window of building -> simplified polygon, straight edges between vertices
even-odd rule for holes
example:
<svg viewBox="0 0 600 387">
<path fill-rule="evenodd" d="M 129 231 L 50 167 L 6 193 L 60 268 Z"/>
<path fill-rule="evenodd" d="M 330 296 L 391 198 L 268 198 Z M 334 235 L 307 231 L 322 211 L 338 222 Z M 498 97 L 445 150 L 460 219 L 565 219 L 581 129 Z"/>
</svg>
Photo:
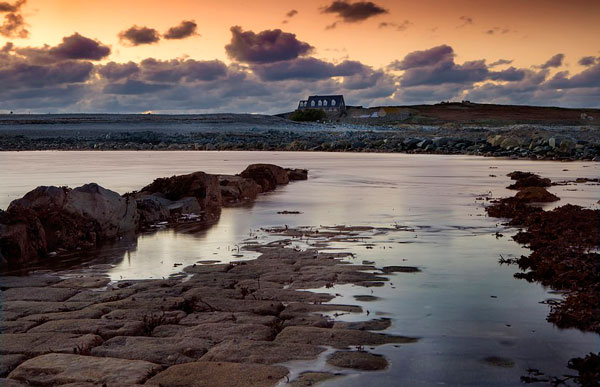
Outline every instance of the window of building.
<svg viewBox="0 0 600 387">
<path fill-rule="evenodd" d="M 325 106 L 329 105 L 328 104 L 327 100 L 324 100 L 323 105 Z"/>
<path fill-rule="evenodd" d="M 311 101 L 311 106 L 314 107 L 315 105 L 315 101 L 313 101 L 315 100 Z"/>
<path fill-rule="evenodd" d="M 331 105 L 334 106 L 336 105 L 336 101 L 333 99 L 332 98 Z"/>
</svg>

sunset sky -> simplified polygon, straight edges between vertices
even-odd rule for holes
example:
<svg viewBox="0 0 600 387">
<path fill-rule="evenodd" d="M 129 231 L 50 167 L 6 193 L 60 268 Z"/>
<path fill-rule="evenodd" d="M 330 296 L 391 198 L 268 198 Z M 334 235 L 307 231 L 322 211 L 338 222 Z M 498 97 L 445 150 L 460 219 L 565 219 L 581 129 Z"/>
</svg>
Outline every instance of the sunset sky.
<svg viewBox="0 0 600 387">
<path fill-rule="evenodd" d="M 463 0 L 377 1 L 367 2 L 323 0 L 279 1 L 124 0 L 0 0 L 0 112 L 145 112 L 185 113 L 224 112 L 276 113 L 294 109 L 298 100 L 313 94 L 344 94 L 348 104 L 369 106 L 414 104 L 467 99 L 475 102 L 586 107 L 600 107 L 600 0 Z"/>
</svg>

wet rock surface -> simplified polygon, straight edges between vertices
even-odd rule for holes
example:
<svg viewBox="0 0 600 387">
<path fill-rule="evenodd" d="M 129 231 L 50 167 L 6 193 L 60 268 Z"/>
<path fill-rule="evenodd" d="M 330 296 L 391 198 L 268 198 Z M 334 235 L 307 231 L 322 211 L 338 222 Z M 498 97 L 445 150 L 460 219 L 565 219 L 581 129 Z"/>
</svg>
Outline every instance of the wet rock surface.
<svg viewBox="0 0 600 387">
<path fill-rule="evenodd" d="M 0 277 L 0 287 L 10 300 L 2 302 L 2 330 L 0 336 L 0 354 L 5 359 L 2 370 L 11 382 L 35 385 L 106 385 L 219 386 L 274 386 L 289 373 L 287 368 L 275 365 L 287 361 L 316 359 L 328 346 L 341 349 L 389 343 L 410 344 L 418 339 L 371 332 L 388 328 L 392 321 L 384 318 L 348 323 L 334 321 L 336 313 L 364 313 L 360 306 L 335 304 L 335 295 L 298 290 L 316 285 L 353 284 L 359 286 L 378 281 L 388 281 L 387 274 L 371 265 L 354 265 L 347 260 L 350 256 L 343 252 L 322 252 L 315 248 L 297 249 L 290 235 L 321 234 L 320 246 L 345 238 L 359 243 L 382 230 L 365 227 L 323 228 L 318 232 L 304 228 L 264 231 L 284 239 L 264 244 L 249 244 L 243 247 L 260 253 L 257 259 L 225 264 L 194 265 L 185 269 L 189 275 L 187 279 L 129 280 L 106 284 L 105 278 L 96 275 L 59 278 L 52 275 L 21 277 Z M 333 375 L 316 371 L 299 377 L 295 385 L 306 385 Z"/>
<path fill-rule="evenodd" d="M 387 360 L 382 356 L 373 354 L 363 351 L 338 351 L 327 358 L 327 363 L 342 368 L 348 368 L 366 371 L 372 371 L 381 370 L 387 368 L 388 364 Z"/>
</svg>

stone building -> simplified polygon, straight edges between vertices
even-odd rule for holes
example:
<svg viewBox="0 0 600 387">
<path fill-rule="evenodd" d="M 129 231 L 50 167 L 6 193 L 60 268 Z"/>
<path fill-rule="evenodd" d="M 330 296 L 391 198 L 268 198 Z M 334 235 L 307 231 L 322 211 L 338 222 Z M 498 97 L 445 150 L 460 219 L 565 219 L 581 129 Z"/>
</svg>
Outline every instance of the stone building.
<svg viewBox="0 0 600 387">
<path fill-rule="evenodd" d="M 317 95 L 313 96 L 309 96 L 307 100 L 301 100 L 298 106 L 298 110 L 311 109 L 319 109 L 323 110 L 327 112 L 344 112 L 346 109 L 346 107 L 343 95 Z"/>
</svg>

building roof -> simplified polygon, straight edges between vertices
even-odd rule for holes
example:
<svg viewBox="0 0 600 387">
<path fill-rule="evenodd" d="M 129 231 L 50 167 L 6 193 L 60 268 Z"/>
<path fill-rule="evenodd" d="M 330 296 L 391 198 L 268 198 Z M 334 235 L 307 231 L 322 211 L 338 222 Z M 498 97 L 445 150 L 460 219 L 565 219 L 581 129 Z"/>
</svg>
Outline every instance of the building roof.
<svg viewBox="0 0 600 387">
<path fill-rule="evenodd" d="M 339 106 L 344 102 L 344 98 L 343 95 L 312 95 L 314 96 L 309 96 L 307 101 L 308 101 L 309 105 L 311 101 L 315 100 L 315 102 L 319 100 L 319 99 L 328 101 L 335 100 L 335 106 Z"/>
</svg>

